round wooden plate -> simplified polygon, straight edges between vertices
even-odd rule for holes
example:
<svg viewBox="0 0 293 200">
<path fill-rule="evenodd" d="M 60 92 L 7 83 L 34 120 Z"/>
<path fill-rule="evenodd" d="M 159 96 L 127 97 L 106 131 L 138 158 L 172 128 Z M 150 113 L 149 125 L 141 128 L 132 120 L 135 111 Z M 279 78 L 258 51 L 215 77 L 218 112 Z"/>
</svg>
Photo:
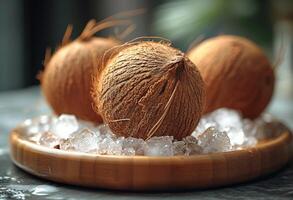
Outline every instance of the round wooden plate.
<svg viewBox="0 0 293 200">
<path fill-rule="evenodd" d="M 207 188 L 228 185 L 247 181 L 270 173 L 279 169 L 287 163 L 289 159 L 289 152 L 291 141 L 291 133 L 285 132 L 275 138 L 259 143 L 256 147 L 247 149 L 221 153 L 216 153 L 204 155 L 163 157 L 131 156 L 127 157 L 98 155 L 74 152 L 70 152 L 44 147 L 25 140 L 22 133 L 16 130 L 12 131 L 10 136 L 11 156 L 13 161 L 17 166 L 30 173 L 46 179 L 62 183 L 102 188 L 124 190 L 138 190 L 142 191 L 151 190 L 165 190 L 184 189 Z"/>
</svg>

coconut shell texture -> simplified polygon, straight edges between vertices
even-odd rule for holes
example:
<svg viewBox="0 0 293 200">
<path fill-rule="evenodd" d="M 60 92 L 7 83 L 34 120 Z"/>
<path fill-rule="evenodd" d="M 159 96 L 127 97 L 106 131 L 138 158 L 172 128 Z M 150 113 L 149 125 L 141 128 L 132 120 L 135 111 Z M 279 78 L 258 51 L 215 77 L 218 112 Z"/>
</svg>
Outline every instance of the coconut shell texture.
<svg viewBox="0 0 293 200">
<path fill-rule="evenodd" d="M 146 139 L 152 136 L 157 136 L 170 135 L 177 139 L 180 139 L 191 134 L 196 127 L 201 116 L 203 108 L 204 96 L 203 81 L 199 72 L 194 64 L 180 51 L 166 44 L 148 41 L 122 45 L 119 49 L 108 52 L 110 56 L 95 81 L 92 93 L 93 95 L 96 108 L 101 114 L 105 123 L 107 123 L 111 129 L 116 135 L 129 136 Z"/>
<path fill-rule="evenodd" d="M 188 52 L 188 56 L 192 62 L 196 64 L 205 82 L 206 90 L 206 101 L 204 113 L 208 113 L 218 108 L 225 107 L 235 109 L 241 111 L 244 117 L 255 118 L 259 116 L 269 103 L 273 93 L 275 80 L 275 77 L 273 69 L 269 61 L 260 48 L 255 44 L 245 38 L 234 36 L 225 35 L 209 39 L 203 42 Z"/>
<path fill-rule="evenodd" d="M 119 44 L 119 42 L 110 38 L 104 38 L 92 37 L 86 40 L 82 40 L 78 39 L 58 49 L 56 53 L 51 58 L 46 66 L 41 79 L 41 84 L 44 95 L 54 111 L 57 115 L 64 113 L 76 115 L 80 119 L 88 120 L 96 122 L 102 122 L 101 116 L 95 112 L 92 105 L 93 103 L 90 93 L 92 85 L 92 79 L 93 73 L 99 68 L 101 63 L 99 62 L 107 50 Z"/>
</svg>

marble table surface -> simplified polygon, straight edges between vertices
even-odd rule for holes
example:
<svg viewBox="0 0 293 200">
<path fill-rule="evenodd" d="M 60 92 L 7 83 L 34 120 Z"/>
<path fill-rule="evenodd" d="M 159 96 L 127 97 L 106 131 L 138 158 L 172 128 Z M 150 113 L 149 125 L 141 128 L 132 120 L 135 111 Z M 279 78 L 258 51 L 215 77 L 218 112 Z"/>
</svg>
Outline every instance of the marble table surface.
<svg viewBox="0 0 293 200">
<path fill-rule="evenodd" d="M 10 130 L 19 123 L 27 118 L 37 116 L 41 114 L 47 114 L 51 112 L 45 103 L 38 87 L 9 92 L 4 92 L 0 93 L 0 199 L 15 199 L 19 200 L 26 199 L 69 199 L 73 200 L 86 199 L 120 199 L 118 200 L 131 199 L 200 199 L 202 200 L 207 199 L 260 199 L 269 200 L 282 199 L 286 200 L 293 199 L 293 161 L 277 172 L 266 177 L 246 183 L 214 189 L 174 192 L 142 193 L 126 192 L 95 189 L 90 189 L 74 186 L 63 185 L 37 178 L 26 173 L 15 166 L 11 161 L 9 155 L 9 150 L 8 137 Z M 267 110 L 286 123 L 292 130 L 293 120 L 293 102 L 288 100 L 275 99 Z"/>
</svg>

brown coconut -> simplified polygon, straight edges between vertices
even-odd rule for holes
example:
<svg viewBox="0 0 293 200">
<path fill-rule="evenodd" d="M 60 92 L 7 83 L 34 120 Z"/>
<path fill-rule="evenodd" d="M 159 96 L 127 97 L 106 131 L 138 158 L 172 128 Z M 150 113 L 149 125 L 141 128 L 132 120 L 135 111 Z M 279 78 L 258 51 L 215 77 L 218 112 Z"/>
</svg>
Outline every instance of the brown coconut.
<svg viewBox="0 0 293 200">
<path fill-rule="evenodd" d="M 209 39 L 203 42 L 189 51 L 188 56 L 192 62 L 196 64 L 205 82 L 206 88 L 206 101 L 204 113 L 210 112 L 218 108 L 225 107 L 235 109 L 241 111 L 244 117 L 255 118 L 264 110 L 270 101 L 274 89 L 275 77 L 273 69 L 269 61 L 261 49 L 254 43 L 242 37 L 228 35 L 224 35 Z"/>
<path fill-rule="evenodd" d="M 96 78 L 92 92 L 97 109 L 101 114 L 105 123 L 107 123 L 111 129 L 116 135 L 131 136 L 145 139 L 156 136 L 172 135 L 178 140 L 190 134 L 195 128 L 201 116 L 203 107 L 204 98 L 203 81 L 199 72 L 194 64 L 180 51 L 167 44 L 147 41 L 145 42 L 137 42 L 123 45 L 119 48 L 108 52 L 109 58 Z"/>
<path fill-rule="evenodd" d="M 45 97 L 48 102 L 57 115 L 64 113 L 76 115 L 80 119 L 88 120 L 96 122 L 102 122 L 101 116 L 93 110 L 93 102 L 90 94 L 90 90 L 92 86 L 92 77 L 94 72 L 100 67 L 102 58 L 105 52 L 111 48 L 120 44 L 120 42 L 113 38 L 108 38 L 94 37 L 93 34 L 99 30 L 108 26 L 112 26 L 117 22 L 111 22 L 103 23 L 102 27 L 94 21 L 90 21 L 79 38 L 71 42 L 65 41 L 62 45 L 45 64 L 45 69 L 41 76 L 41 86 Z M 67 40 L 71 33 L 67 32 L 64 37 Z"/>
</svg>

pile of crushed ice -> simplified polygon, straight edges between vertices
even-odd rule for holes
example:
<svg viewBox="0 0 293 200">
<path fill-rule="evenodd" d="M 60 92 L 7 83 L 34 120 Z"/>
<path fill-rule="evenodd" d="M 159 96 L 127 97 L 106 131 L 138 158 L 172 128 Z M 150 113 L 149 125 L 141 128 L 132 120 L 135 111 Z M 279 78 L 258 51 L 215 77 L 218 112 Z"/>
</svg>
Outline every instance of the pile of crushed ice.
<svg viewBox="0 0 293 200">
<path fill-rule="evenodd" d="M 269 115 L 265 114 L 253 121 L 247 119 L 243 119 L 239 113 L 233 110 L 222 108 L 202 117 L 196 129 L 191 136 L 188 136 L 181 141 L 174 140 L 172 136 L 153 137 L 148 140 L 139 139 L 131 137 L 119 137 L 113 134 L 107 125 L 103 125 L 95 126 L 94 124 L 76 119 L 74 115 L 62 115 L 58 117 L 52 116 L 41 116 L 37 118 L 25 120 L 20 127 L 28 137 L 29 140 L 41 145 L 53 148 L 69 151 L 73 151 L 105 155 L 122 155 L 131 156 L 135 155 L 158 156 L 190 155 L 211 153 L 216 152 L 225 152 L 254 146 L 260 140 L 278 135 L 284 129 L 283 125 Z"/>
</svg>

